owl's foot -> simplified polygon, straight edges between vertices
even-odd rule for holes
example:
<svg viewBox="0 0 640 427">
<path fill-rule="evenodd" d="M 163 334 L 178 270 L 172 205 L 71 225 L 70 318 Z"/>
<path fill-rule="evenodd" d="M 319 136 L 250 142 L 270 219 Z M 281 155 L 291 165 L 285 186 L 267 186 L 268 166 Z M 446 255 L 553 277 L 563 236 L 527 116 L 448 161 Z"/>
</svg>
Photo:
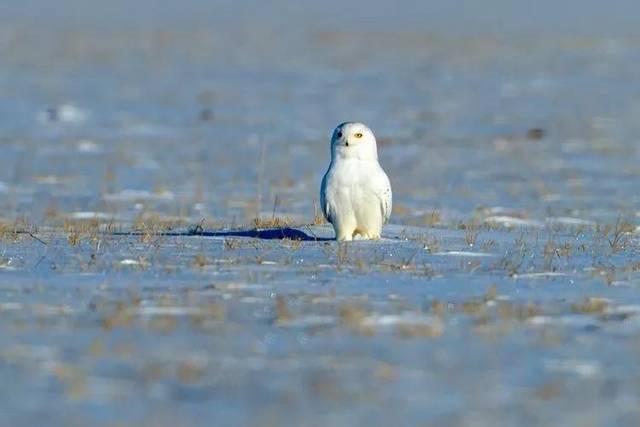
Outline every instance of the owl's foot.
<svg viewBox="0 0 640 427">
<path fill-rule="evenodd" d="M 352 241 L 353 239 L 352 235 L 336 235 L 336 240 L 339 241 Z"/>
<path fill-rule="evenodd" d="M 339 241 L 349 241 L 353 240 L 353 233 L 350 229 L 349 231 L 335 229 L 336 240 Z"/>
<path fill-rule="evenodd" d="M 380 234 L 377 234 L 369 232 L 369 233 L 356 229 L 353 233 L 353 239 L 356 240 L 377 240 L 380 238 Z"/>
</svg>

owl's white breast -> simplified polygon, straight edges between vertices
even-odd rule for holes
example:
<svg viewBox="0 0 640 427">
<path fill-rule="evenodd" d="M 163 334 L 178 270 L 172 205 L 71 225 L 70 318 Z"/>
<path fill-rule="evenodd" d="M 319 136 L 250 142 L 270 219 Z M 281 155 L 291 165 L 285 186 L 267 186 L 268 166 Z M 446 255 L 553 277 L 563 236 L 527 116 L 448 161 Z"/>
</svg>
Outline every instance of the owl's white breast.
<svg viewBox="0 0 640 427">
<path fill-rule="evenodd" d="M 329 220 L 347 221 L 353 220 L 359 223 L 378 223 L 384 220 L 381 209 L 382 203 L 381 197 L 388 186 L 388 178 L 376 160 L 343 159 L 337 158 L 332 162 L 325 176 L 321 197 L 324 201 L 325 206 L 323 206 Z"/>
</svg>

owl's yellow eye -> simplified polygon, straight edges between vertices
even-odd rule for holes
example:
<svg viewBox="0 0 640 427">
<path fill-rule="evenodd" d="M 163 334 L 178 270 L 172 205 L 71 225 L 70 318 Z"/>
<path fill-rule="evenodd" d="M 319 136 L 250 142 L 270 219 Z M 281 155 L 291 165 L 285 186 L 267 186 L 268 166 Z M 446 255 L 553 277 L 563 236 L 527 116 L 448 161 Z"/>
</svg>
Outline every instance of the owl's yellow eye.
<svg viewBox="0 0 640 427">
<path fill-rule="evenodd" d="M 356 138 L 362 138 L 363 136 L 363 134 L 361 133 L 355 133 L 354 136 Z"/>
</svg>

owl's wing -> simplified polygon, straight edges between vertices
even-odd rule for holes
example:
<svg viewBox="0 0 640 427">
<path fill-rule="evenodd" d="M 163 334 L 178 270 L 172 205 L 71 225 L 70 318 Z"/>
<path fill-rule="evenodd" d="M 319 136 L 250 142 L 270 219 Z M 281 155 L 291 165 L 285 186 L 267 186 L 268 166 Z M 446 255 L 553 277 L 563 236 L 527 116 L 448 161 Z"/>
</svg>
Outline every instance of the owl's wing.
<svg viewBox="0 0 640 427">
<path fill-rule="evenodd" d="M 383 191 L 380 197 L 382 214 L 384 223 L 388 222 L 390 218 L 392 209 L 392 191 L 390 185 Z"/>
<path fill-rule="evenodd" d="M 332 210 L 327 199 L 327 183 L 329 171 L 327 171 L 323 178 L 321 186 L 320 197 L 320 206 L 325 218 L 329 223 L 333 223 L 332 216 Z"/>
<path fill-rule="evenodd" d="M 388 221 L 391 215 L 392 207 L 392 192 L 390 182 L 385 172 L 380 168 L 379 174 L 376 174 L 375 185 L 378 198 L 380 202 L 380 207 L 384 224 Z"/>
</svg>

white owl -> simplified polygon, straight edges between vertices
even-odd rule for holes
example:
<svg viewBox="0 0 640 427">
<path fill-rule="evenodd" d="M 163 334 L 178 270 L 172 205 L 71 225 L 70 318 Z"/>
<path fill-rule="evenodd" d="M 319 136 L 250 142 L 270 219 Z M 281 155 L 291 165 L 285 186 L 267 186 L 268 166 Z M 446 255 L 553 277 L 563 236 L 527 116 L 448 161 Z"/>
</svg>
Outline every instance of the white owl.
<svg viewBox="0 0 640 427">
<path fill-rule="evenodd" d="M 337 240 L 348 241 L 357 236 L 364 239 L 376 239 L 380 238 L 383 223 L 387 222 L 390 216 L 392 207 L 392 192 L 388 177 L 378 162 L 376 139 L 372 131 L 363 123 L 346 122 L 337 126 L 333 133 L 331 141 L 331 162 L 321 184 L 320 199 L 321 207 L 326 218 L 333 226 Z"/>
</svg>

